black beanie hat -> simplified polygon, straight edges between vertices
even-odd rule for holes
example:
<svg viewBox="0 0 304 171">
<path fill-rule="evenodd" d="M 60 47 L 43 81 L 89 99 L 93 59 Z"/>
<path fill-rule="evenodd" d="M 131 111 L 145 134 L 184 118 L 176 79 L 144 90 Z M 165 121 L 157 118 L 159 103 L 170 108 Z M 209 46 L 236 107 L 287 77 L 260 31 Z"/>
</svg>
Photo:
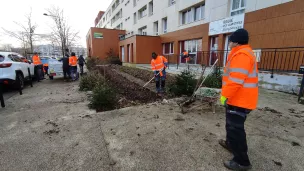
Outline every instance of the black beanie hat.
<svg viewBox="0 0 304 171">
<path fill-rule="evenodd" d="M 230 42 L 241 44 L 241 45 L 248 44 L 249 40 L 249 35 L 247 31 L 248 30 L 243 29 L 239 29 L 237 30 L 233 33 L 232 34 L 229 39 L 229 41 L 232 41 Z"/>
</svg>

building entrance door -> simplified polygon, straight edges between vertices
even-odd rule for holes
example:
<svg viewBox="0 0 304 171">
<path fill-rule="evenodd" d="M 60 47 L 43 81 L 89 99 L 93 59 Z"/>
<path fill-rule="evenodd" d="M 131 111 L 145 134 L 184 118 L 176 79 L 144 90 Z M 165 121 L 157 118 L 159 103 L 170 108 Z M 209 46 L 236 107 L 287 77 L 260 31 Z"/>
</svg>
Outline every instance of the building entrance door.
<svg viewBox="0 0 304 171">
<path fill-rule="evenodd" d="M 210 66 L 213 65 L 218 58 L 218 51 L 217 53 L 218 47 L 218 36 L 214 37 L 211 37 L 210 49 L 210 53 L 209 64 Z"/>
</svg>

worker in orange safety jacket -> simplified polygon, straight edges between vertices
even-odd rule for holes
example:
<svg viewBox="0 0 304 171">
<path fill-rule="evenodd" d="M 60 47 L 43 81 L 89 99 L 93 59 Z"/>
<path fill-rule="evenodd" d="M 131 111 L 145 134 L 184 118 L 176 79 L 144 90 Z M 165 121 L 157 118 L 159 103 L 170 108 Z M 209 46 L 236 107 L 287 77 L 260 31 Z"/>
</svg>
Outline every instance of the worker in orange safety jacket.
<svg viewBox="0 0 304 171">
<path fill-rule="evenodd" d="M 69 58 L 69 64 L 70 72 L 72 80 L 73 81 L 75 81 L 77 78 L 77 74 L 76 76 L 77 72 L 77 62 L 78 58 L 76 56 L 74 52 L 72 52 L 70 57 Z"/>
<path fill-rule="evenodd" d="M 220 100 L 222 105 L 226 106 L 226 140 L 220 140 L 219 144 L 234 154 L 234 158 L 232 160 L 224 162 L 224 166 L 232 170 L 248 170 L 252 167 L 247 153 L 248 151 L 246 136 L 244 125 L 247 115 L 257 107 L 258 95 L 258 69 L 256 59 L 251 47 L 248 45 L 249 39 L 248 32 L 244 29 L 239 29 L 230 36 L 229 45 L 231 51 L 228 57 L 224 71 L 222 81 L 222 92 Z"/>
<path fill-rule="evenodd" d="M 43 64 L 44 73 L 47 75 L 49 75 L 48 72 L 48 65 L 49 67 L 48 63 L 44 63 L 46 64 Z"/>
<path fill-rule="evenodd" d="M 158 97 L 159 96 L 163 96 L 161 95 L 165 92 L 165 88 L 166 72 L 165 70 L 168 66 L 168 61 L 164 56 L 160 56 L 153 52 L 152 55 L 151 65 L 151 69 L 153 70 L 155 77 L 156 87 Z"/>
<path fill-rule="evenodd" d="M 37 51 L 36 53 L 35 51 L 33 58 L 32 56 L 32 61 L 35 66 L 35 77 L 36 77 L 38 82 L 43 79 L 44 75 L 43 77 L 44 74 L 43 73 L 43 66 L 39 56 L 38 55 Z"/>
</svg>

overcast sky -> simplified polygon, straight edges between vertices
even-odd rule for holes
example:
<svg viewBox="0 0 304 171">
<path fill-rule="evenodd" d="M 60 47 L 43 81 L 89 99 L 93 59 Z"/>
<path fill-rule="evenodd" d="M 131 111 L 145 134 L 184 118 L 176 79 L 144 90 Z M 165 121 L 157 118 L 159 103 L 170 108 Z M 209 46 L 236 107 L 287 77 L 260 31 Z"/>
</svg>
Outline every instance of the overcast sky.
<svg viewBox="0 0 304 171">
<path fill-rule="evenodd" d="M 69 23 L 76 30 L 80 32 L 79 36 L 81 37 L 78 44 L 86 47 L 86 42 L 85 38 L 89 28 L 94 26 L 94 21 L 99 11 L 105 11 L 107 7 L 108 7 L 112 0 L 82 0 L 78 1 L 62 0 L 5 0 L 1 2 L 0 17 L 0 44 L 11 44 L 15 47 L 19 47 L 21 43 L 7 36 L 3 32 L 2 27 L 9 30 L 18 30 L 18 28 L 14 22 L 26 22 L 24 15 L 30 11 L 30 8 L 32 8 L 32 14 L 34 22 L 39 26 L 35 32 L 38 34 L 49 34 L 50 32 L 49 26 L 52 24 L 52 19 L 42 14 L 46 13 L 46 9 L 53 5 L 62 8 Z"/>
</svg>

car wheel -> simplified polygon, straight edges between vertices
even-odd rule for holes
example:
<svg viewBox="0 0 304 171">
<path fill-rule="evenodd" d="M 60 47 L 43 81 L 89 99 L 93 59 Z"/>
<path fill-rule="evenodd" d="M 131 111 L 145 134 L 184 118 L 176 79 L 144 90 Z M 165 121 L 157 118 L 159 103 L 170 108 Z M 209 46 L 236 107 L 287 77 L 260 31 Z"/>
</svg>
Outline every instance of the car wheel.
<svg viewBox="0 0 304 171">
<path fill-rule="evenodd" d="M 22 74 L 18 73 L 17 74 L 16 78 L 15 87 L 17 89 L 21 89 L 19 88 L 23 89 L 24 87 L 24 79 Z"/>
</svg>

